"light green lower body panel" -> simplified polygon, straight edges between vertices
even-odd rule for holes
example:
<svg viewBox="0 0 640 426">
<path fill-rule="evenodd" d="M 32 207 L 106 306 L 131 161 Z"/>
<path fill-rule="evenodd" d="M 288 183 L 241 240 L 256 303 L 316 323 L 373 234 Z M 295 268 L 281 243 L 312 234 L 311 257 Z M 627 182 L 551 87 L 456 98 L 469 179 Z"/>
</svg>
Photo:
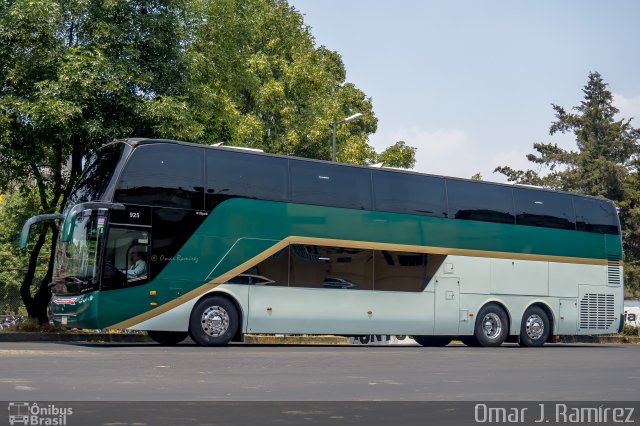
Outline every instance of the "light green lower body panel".
<svg viewBox="0 0 640 426">
<path fill-rule="evenodd" d="M 247 333 L 281 333 L 296 334 L 300 333 L 321 334 L 432 334 L 434 329 L 433 292 L 419 292 L 421 293 L 330 289 L 273 287 L 251 287 L 249 298 L 250 303 Z"/>
<path fill-rule="evenodd" d="M 139 323 L 129 328 L 133 330 L 177 331 L 188 331 L 190 316 L 194 306 L 202 297 L 206 297 L 207 293 L 202 296 L 192 299 L 166 312 Z M 242 319 L 242 324 L 246 325 L 248 319 L 247 314 L 249 287 L 245 285 L 225 284 L 216 287 L 214 291 L 218 294 L 224 295 L 233 299 L 237 302 L 240 307 L 239 315 Z M 246 332 L 246 327 L 243 327 L 243 332 Z"/>
<path fill-rule="evenodd" d="M 595 334 L 616 332 L 623 309 L 623 287 L 621 282 L 613 283 L 606 280 L 611 267 L 596 265 L 580 265 L 537 261 L 494 259 L 465 256 L 448 256 L 428 284 L 423 292 L 405 292 L 226 284 L 215 287 L 212 291 L 226 294 L 238 303 L 242 320 L 242 333 L 326 334 L 355 335 L 363 334 L 442 335 L 460 336 L 473 334 L 480 310 L 488 303 L 497 303 L 505 308 L 510 324 L 510 334 L 518 336 L 524 312 L 533 304 L 543 305 L 549 314 L 553 334 Z M 188 331 L 190 313 L 199 298 L 195 298 L 168 311 L 140 323 L 130 328 L 143 330 Z"/>
</svg>

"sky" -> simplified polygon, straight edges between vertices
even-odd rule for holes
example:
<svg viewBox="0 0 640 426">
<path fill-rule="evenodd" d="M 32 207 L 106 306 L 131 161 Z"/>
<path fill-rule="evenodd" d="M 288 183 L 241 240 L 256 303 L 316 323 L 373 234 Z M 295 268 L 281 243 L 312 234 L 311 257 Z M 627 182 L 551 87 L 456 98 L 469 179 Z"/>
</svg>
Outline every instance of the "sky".
<svg viewBox="0 0 640 426">
<path fill-rule="evenodd" d="M 347 71 L 347 81 L 353 83 L 372 99 L 374 112 L 378 120 L 378 128 L 368 141 L 379 151 L 399 140 L 417 148 L 415 171 L 468 178 L 479 171 L 485 180 L 504 182 L 506 177 L 493 172 L 496 166 L 507 165 L 517 169 L 537 168 L 525 158 L 536 142 L 555 143 L 564 148 L 575 149 L 575 140 L 572 135 L 549 135 L 548 130 L 554 118 L 552 103 L 569 109 L 579 104 L 590 72 L 598 71 L 614 94 L 614 103 L 621 111 L 618 118 L 635 118 L 631 123 L 640 128 L 640 0 L 601 1 L 581 0 L 493 1 L 451 0 L 289 0 L 289 4 L 302 13 L 318 46 L 323 45 L 341 55 Z"/>
</svg>

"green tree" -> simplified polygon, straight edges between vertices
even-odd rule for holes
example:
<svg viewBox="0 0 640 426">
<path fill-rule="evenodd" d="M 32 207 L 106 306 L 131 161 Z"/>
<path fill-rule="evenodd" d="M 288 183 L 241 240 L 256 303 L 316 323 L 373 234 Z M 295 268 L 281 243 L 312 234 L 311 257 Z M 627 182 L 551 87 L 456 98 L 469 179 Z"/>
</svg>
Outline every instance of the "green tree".
<svg viewBox="0 0 640 426">
<path fill-rule="evenodd" d="M 534 149 L 538 152 L 527 156 L 528 160 L 543 168 L 546 174 L 531 170 L 515 170 L 507 166 L 499 167 L 494 170 L 507 176 L 509 181 L 605 197 L 615 201 L 619 207 L 624 242 L 626 283 L 629 289 L 637 294 L 640 290 L 640 130 L 631 126 L 631 119 L 615 119 L 619 111 L 613 104 L 613 96 L 599 73 L 591 72 L 583 90 L 584 96 L 580 104 L 570 112 L 558 105 L 553 105 L 556 121 L 552 122 L 549 130 L 550 136 L 559 133 L 574 133 L 577 149 L 568 151 L 550 143 L 534 143 Z"/>
<path fill-rule="evenodd" d="M 192 21 L 200 23 L 195 29 L 190 51 L 192 59 L 190 73 L 193 82 L 189 104 L 207 107 L 198 107 L 199 120 L 203 125 L 203 132 L 198 141 L 208 143 L 223 142 L 263 149 L 268 152 L 331 160 L 332 124 L 356 112 L 364 113 L 363 118 L 339 126 L 337 130 L 337 157 L 339 161 L 367 165 L 375 160 L 375 151 L 367 142 L 367 137 L 376 130 L 377 120 L 374 116 L 371 101 L 361 90 L 345 80 L 346 72 L 339 54 L 322 46 L 316 47 L 309 27 L 304 24 L 302 15 L 284 1 L 272 0 L 224 0 L 202 2 L 200 8 L 194 8 Z"/>
<path fill-rule="evenodd" d="M 378 155 L 368 143 L 368 136 L 376 130 L 377 123 L 370 98 L 346 79 L 346 72 L 339 53 L 317 46 L 300 13 L 281 0 L 0 0 L 0 191 L 36 192 L 38 199 L 30 214 L 59 212 L 81 171 L 82 159 L 113 139 L 132 136 L 173 138 L 209 144 L 217 142 L 261 148 L 268 152 L 331 159 L 332 123 L 356 112 L 363 112 L 363 118 L 341 125 L 338 131 L 338 160 L 366 165 L 376 161 Z M 29 315 L 45 322 L 55 247 L 57 226 L 38 227 L 20 291 Z M 414 149 L 404 146 L 397 155 L 383 153 L 392 167 L 414 163 Z M 43 255 L 50 259 L 43 280 L 36 279 L 38 261 Z"/>
<path fill-rule="evenodd" d="M 404 141 L 398 141 L 393 145 L 384 150 L 383 152 L 377 155 L 376 162 L 381 163 L 385 166 L 392 167 L 408 168 L 413 168 L 415 164 L 415 155 L 417 148 L 406 145 Z"/>
<path fill-rule="evenodd" d="M 20 290 L 24 275 L 27 269 L 29 261 L 29 254 L 18 249 L 18 242 L 22 224 L 31 215 L 33 210 L 39 208 L 39 197 L 36 190 L 24 190 L 9 193 L 0 200 L 0 314 L 15 314 L 21 311 L 21 301 Z M 41 280 L 46 273 L 48 256 L 37 258 L 35 276 Z M 46 253 L 50 243 L 48 239 L 43 248 L 43 252 Z"/>
<path fill-rule="evenodd" d="M 182 48 L 179 42 L 184 39 L 179 1 L 114 0 L 107 2 L 83 0 L 62 1 L 50 0 L 5 0 L 0 3 L 0 171 L 0 189 L 15 185 L 25 191 L 36 187 L 39 201 L 31 214 L 59 211 L 80 171 L 82 158 L 104 143 L 123 136 L 138 135 L 153 136 L 162 110 L 162 120 L 174 117 L 177 122 L 181 116 L 179 96 L 184 87 Z M 56 239 L 58 229 L 53 225 L 38 231 L 20 291 L 28 314 L 46 321 L 46 305 L 50 297 L 47 286 L 51 279 L 53 260 L 53 249 L 48 252 L 49 262 L 46 275 L 40 283 L 34 281 L 38 260 L 47 240 L 47 230 L 51 231 L 49 238 Z"/>
</svg>

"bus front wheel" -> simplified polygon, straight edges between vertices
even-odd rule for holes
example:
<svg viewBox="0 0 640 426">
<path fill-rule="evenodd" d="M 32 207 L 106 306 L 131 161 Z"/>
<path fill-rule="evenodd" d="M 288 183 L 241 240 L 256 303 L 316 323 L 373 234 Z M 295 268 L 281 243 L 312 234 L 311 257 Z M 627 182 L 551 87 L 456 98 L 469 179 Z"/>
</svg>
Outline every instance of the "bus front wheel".
<svg viewBox="0 0 640 426">
<path fill-rule="evenodd" d="M 188 336 L 187 332 L 156 331 L 150 331 L 152 330 L 146 332 L 150 338 L 156 342 L 162 345 L 171 346 L 176 345 L 183 341 Z"/>
<path fill-rule="evenodd" d="M 509 330 L 508 318 L 504 310 L 499 306 L 495 304 L 488 304 L 481 309 L 476 321 L 474 335 L 480 346 L 489 347 L 496 347 L 501 345 L 507 338 Z"/>
<path fill-rule="evenodd" d="M 192 339 L 198 344 L 204 346 L 224 346 L 232 339 L 236 332 L 239 324 L 238 313 L 233 303 L 226 298 L 218 296 L 209 296 L 199 301 L 195 306 L 191 314 L 189 325 L 189 333 Z"/>
<path fill-rule="evenodd" d="M 544 310 L 536 306 L 534 306 L 527 309 L 522 320 L 519 341 L 520 346 L 531 347 L 538 347 L 543 346 L 549 336 L 550 328 L 548 317 Z"/>
<path fill-rule="evenodd" d="M 413 338 L 416 342 L 422 346 L 427 347 L 443 347 L 447 345 L 452 341 L 451 337 L 445 336 L 413 336 Z"/>
</svg>

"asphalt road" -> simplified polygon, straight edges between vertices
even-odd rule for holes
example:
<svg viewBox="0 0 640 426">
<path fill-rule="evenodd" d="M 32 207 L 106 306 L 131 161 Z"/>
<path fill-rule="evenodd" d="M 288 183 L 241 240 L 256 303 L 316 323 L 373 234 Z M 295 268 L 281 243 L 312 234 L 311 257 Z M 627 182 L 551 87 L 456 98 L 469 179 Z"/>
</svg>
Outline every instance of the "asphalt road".
<svg viewBox="0 0 640 426">
<path fill-rule="evenodd" d="M 599 400 L 638 401 L 640 394 L 640 345 L 548 345 L 541 349 L 506 346 L 499 348 L 469 348 L 461 345 L 442 348 L 403 347 L 315 346 L 259 346 L 237 345 L 221 348 L 204 348 L 185 344 L 174 347 L 163 347 L 153 344 L 11 343 L 1 343 L 0 348 L 0 400 L 59 401 L 385 401 L 487 401 L 544 400 L 576 401 Z"/>
</svg>

